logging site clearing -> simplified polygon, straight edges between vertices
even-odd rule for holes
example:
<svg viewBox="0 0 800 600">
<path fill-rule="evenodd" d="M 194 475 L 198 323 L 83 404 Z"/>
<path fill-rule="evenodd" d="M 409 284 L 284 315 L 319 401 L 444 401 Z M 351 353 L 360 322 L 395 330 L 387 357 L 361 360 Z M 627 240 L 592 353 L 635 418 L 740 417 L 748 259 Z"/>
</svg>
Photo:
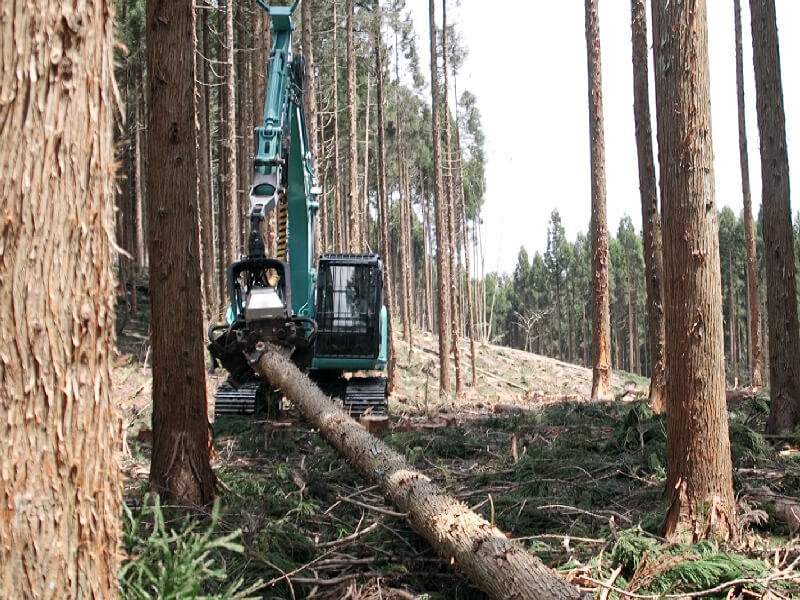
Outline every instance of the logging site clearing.
<svg viewBox="0 0 800 600">
<path fill-rule="evenodd" d="M 669 545 L 658 535 L 663 522 L 666 442 L 666 418 L 653 415 L 647 407 L 648 380 L 614 371 L 615 402 L 590 403 L 591 370 L 541 356 L 494 345 L 477 345 L 478 388 L 453 401 L 438 401 L 436 337 L 416 330 L 413 350 L 396 338 L 398 385 L 390 397 L 388 427 L 378 434 L 412 466 L 460 500 L 573 584 L 602 598 L 712 597 L 725 598 L 790 598 L 800 593 L 796 569 L 800 520 L 800 455 L 796 436 L 771 445 L 762 434 L 769 409 L 767 396 L 744 390 L 728 391 L 731 434 L 742 534 L 735 547 L 707 541 L 692 545 Z M 149 561 L 169 580 L 180 581 L 180 565 L 195 560 L 190 578 L 206 573 L 203 589 L 220 597 L 251 597 L 340 599 L 417 598 L 465 599 L 486 597 L 463 576 L 454 560 L 444 561 L 405 523 L 408 516 L 386 502 L 378 486 L 365 481 L 288 405 L 279 414 L 218 418 L 213 425 L 213 467 L 218 479 L 220 502 L 217 512 L 186 527 L 184 512 L 153 508 L 146 500 L 152 439 L 150 427 L 151 393 L 147 323 L 132 316 L 119 336 L 115 362 L 115 398 L 124 413 L 127 446 L 123 461 L 126 503 L 131 510 L 125 533 L 138 569 Z M 222 377 L 208 376 L 210 402 Z M 240 591 L 226 596 L 238 581 Z"/>
</svg>

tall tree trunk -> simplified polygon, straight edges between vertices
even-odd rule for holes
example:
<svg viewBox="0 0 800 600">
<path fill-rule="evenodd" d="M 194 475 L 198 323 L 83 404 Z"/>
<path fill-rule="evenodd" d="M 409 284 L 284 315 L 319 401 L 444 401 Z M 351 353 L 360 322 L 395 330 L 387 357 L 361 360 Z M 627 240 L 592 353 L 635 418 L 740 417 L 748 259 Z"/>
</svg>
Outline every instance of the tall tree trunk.
<svg viewBox="0 0 800 600">
<path fill-rule="evenodd" d="M 317 157 L 322 154 L 322 145 L 317 146 L 317 108 L 315 67 L 312 38 L 311 1 L 307 0 L 301 3 L 302 26 L 301 35 L 301 41 L 307 69 L 307 77 L 305 94 L 303 96 L 309 144 L 311 145 L 312 154 Z M 320 217 L 314 221 L 314 256 L 319 256 L 324 248 L 323 238 L 320 234 L 325 225 L 324 196 L 320 200 Z M 318 171 L 318 160 L 315 160 L 313 167 L 315 171 L 315 178 Z M 255 96 L 259 98 L 264 96 Z"/>
<path fill-rule="evenodd" d="M 734 0 L 734 11 L 737 91 L 739 144 L 743 201 L 743 213 L 747 262 L 748 331 L 750 380 L 751 385 L 759 387 L 763 385 L 763 371 L 761 325 L 762 315 L 761 311 L 759 273 L 755 229 L 753 219 L 749 175 L 749 165 L 746 134 L 744 89 L 741 11 L 740 0 Z"/>
<path fill-rule="evenodd" d="M 409 167 L 403 164 L 404 178 L 404 193 L 403 198 L 405 207 L 406 221 L 406 256 L 405 260 L 406 266 L 406 286 L 408 298 L 409 309 L 408 313 L 410 323 L 414 323 L 418 312 L 414 301 L 415 295 L 416 282 L 414 274 L 415 256 L 415 250 L 413 242 L 413 231 L 414 215 L 411 200 L 411 191 Z M 413 352 L 413 329 L 409 338 L 409 352 Z"/>
<path fill-rule="evenodd" d="M 750 0 L 751 19 L 761 153 L 763 228 L 767 289 L 767 313 L 769 333 L 770 388 L 771 404 L 766 432 L 774 434 L 791 432 L 800 422 L 800 373 L 797 366 L 800 355 L 800 334 L 798 327 L 793 236 L 790 206 L 790 187 L 780 60 L 774 0 Z"/>
<path fill-rule="evenodd" d="M 733 252 L 730 248 L 728 257 L 729 269 L 729 327 L 730 349 L 731 373 L 733 377 L 734 383 L 738 381 L 738 354 L 737 337 L 736 333 L 738 326 L 738 319 L 736 307 L 736 282 L 734 270 Z"/>
<path fill-rule="evenodd" d="M 436 235 L 437 271 L 437 312 L 439 343 L 440 381 L 440 395 L 449 395 L 451 387 L 449 355 L 451 350 L 449 335 L 450 326 L 449 299 L 447 293 L 447 285 L 449 281 L 449 273 L 447 251 L 447 227 L 446 200 L 443 190 L 441 137 L 439 85 L 434 0 L 429 0 L 429 21 L 431 80 L 434 193 Z"/>
<path fill-rule="evenodd" d="M 606 219 L 606 194 L 601 69 L 600 44 L 597 0 L 585 0 L 587 53 L 588 57 L 590 141 L 591 159 L 592 216 L 591 222 L 592 266 L 592 300 L 593 366 L 592 399 L 610 400 L 614 398 L 610 383 L 611 368 L 608 344 L 609 340 L 610 320 L 608 270 L 608 235 Z"/>
<path fill-rule="evenodd" d="M 347 85 L 347 105 L 349 141 L 348 161 L 349 173 L 348 181 L 349 187 L 348 201 L 349 227 L 349 249 L 351 253 L 361 253 L 364 247 L 360 225 L 362 220 L 358 191 L 357 132 L 356 105 L 356 74 L 354 40 L 354 0 L 347 0 L 346 5 Z"/>
<path fill-rule="evenodd" d="M 650 345 L 652 364 L 650 375 L 649 406 L 657 414 L 662 414 L 666 409 L 665 387 L 666 381 L 664 355 L 665 340 L 663 294 L 663 258 L 661 226 L 653 156 L 651 122 L 649 103 L 647 54 L 648 50 L 645 0 L 631 0 L 634 96 L 634 112 L 640 192 L 641 197 L 644 253 Z"/>
<path fill-rule="evenodd" d="M 117 598 L 121 531 L 120 419 L 111 395 L 111 365 L 114 347 L 115 284 L 112 269 L 114 148 L 112 135 L 115 3 L 101 0 L 67 8 L 47 1 L 4 3 L 0 28 L 0 99 L 0 179 L 3 183 L 3 219 L 0 228 L 0 332 L 3 341 L 0 376 L 0 596 L 4 598 Z"/>
<path fill-rule="evenodd" d="M 393 325 L 395 316 L 392 299 L 393 279 L 393 268 L 390 258 L 389 246 L 390 238 L 389 214 L 386 181 L 386 160 L 384 110 L 384 75 L 382 51 L 383 47 L 381 35 L 381 10 L 378 4 L 376 8 L 374 42 L 375 50 L 377 93 L 377 106 L 378 178 L 379 212 L 381 235 L 381 251 L 384 261 L 384 299 L 386 303 L 388 318 L 388 392 L 392 391 L 395 385 L 396 361 L 394 346 Z"/>
<path fill-rule="evenodd" d="M 147 73 L 159 75 L 147 78 L 151 108 L 148 129 L 152 138 L 148 148 L 148 226 L 151 263 L 150 280 L 153 376 L 153 445 L 150 476 L 151 488 L 174 504 L 207 505 L 214 497 L 215 479 L 210 466 L 210 439 L 208 426 L 204 356 L 200 253 L 196 184 L 195 117 L 186 107 L 193 106 L 194 72 L 193 54 L 194 14 L 191 0 L 163 4 L 147 3 Z M 180 310 L 175 310 L 175 298 L 180 298 Z"/>
<path fill-rule="evenodd" d="M 196 77 L 195 102 L 198 184 L 197 188 L 201 239 L 201 257 L 204 291 L 205 314 L 208 319 L 216 311 L 217 297 L 214 252 L 214 224 L 211 191 L 211 167 L 208 98 L 208 86 L 206 54 L 205 49 L 209 48 L 206 40 L 207 22 L 207 9 L 203 5 L 199 9 L 201 18 L 197 22 L 195 42 L 195 67 Z"/>
<path fill-rule="evenodd" d="M 632 373 L 636 372 L 635 361 L 634 328 L 634 309 L 632 293 L 632 288 L 634 284 L 631 277 L 630 257 L 626 254 L 626 260 L 625 264 L 626 272 L 627 294 L 628 339 L 629 371 Z"/>
<path fill-rule="evenodd" d="M 371 74 L 368 70 L 366 82 L 365 121 L 364 141 L 363 164 L 363 179 L 362 200 L 359 208 L 359 212 L 362 218 L 359 228 L 362 234 L 363 242 L 361 247 L 365 249 L 370 245 L 369 235 L 370 231 L 369 226 L 369 145 L 370 123 L 370 110 Z"/>
<path fill-rule="evenodd" d="M 135 188 L 136 204 L 135 208 L 136 230 L 136 263 L 140 266 L 146 266 L 146 251 L 143 220 L 144 222 L 143 206 L 144 202 L 143 191 L 143 179 L 144 171 L 142 163 L 142 145 L 143 139 L 142 130 L 143 126 L 142 119 L 142 106 L 144 102 L 143 95 L 137 86 L 134 103 L 135 116 L 134 137 L 134 166 L 136 175 L 135 180 Z"/>
<path fill-rule="evenodd" d="M 428 331 L 433 332 L 434 324 L 433 294 L 432 289 L 433 284 L 432 279 L 432 267 L 431 260 L 432 256 L 431 245 L 430 218 L 428 210 L 428 199 L 423 185 L 421 185 L 421 197 L 423 217 L 423 230 L 424 276 L 425 296 L 424 300 Z M 420 173 L 420 179 L 422 184 L 422 176 Z"/>
<path fill-rule="evenodd" d="M 665 532 L 670 540 L 695 540 L 706 537 L 736 537 L 736 514 L 725 390 L 725 367 L 717 211 L 715 207 L 705 0 L 697 0 L 692 9 L 670 0 L 659 0 L 653 4 L 654 44 L 658 143 L 660 162 L 660 180 L 664 222 L 665 312 L 667 387 L 667 471 Z"/>
<path fill-rule="evenodd" d="M 225 226 L 226 257 L 229 264 L 237 260 L 240 248 L 240 227 L 238 193 L 238 169 L 236 135 L 237 127 L 237 119 L 235 85 L 235 63 L 234 56 L 235 46 L 234 37 L 233 0 L 222 0 L 221 5 L 225 13 L 224 61 L 226 68 L 225 92 L 226 98 L 225 106 L 226 110 L 225 120 L 227 124 L 226 135 L 224 142 L 226 163 L 220 170 L 224 172 L 226 211 Z M 226 280 L 223 276 L 223 285 Z"/>
<path fill-rule="evenodd" d="M 454 360 L 456 385 L 456 397 L 463 396 L 464 391 L 461 373 L 461 362 L 459 344 L 459 318 L 457 305 L 455 256 L 456 252 L 455 239 L 455 219 L 454 180 L 451 167 L 452 147 L 449 103 L 447 29 L 447 0 L 442 0 L 442 31 L 441 36 L 443 84 L 443 98 L 442 102 L 445 121 L 446 158 L 444 168 L 446 172 L 446 200 L 444 210 L 447 216 L 447 254 L 449 258 L 447 283 L 449 287 L 452 345 L 452 352 Z"/>
<path fill-rule="evenodd" d="M 333 187 L 334 191 L 333 208 L 333 225 L 334 251 L 339 252 L 343 251 L 345 247 L 344 226 L 343 222 L 345 213 L 341 195 L 341 171 L 339 151 L 339 125 L 338 114 L 339 110 L 338 91 L 338 52 L 337 33 L 338 29 L 337 10 L 337 2 L 334 0 L 332 4 L 333 16 L 333 66 L 332 70 L 333 78 L 333 136 L 334 158 L 334 178 Z"/>
<path fill-rule="evenodd" d="M 476 353 L 475 346 L 476 328 L 471 275 L 470 250 L 468 244 L 468 227 L 465 204 L 465 195 L 463 171 L 462 167 L 460 137 L 459 127 L 456 127 L 457 166 L 459 186 L 459 211 L 461 222 L 462 240 L 462 247 L 465 259 L 465 269 L 467 304 L 467 318 L 470 343 L 471 369 L 471 385 L 473 390 L 477 390 Z M 458 111 L 457 92 L 455 92 L 456 102 L 456 124 L 458 124 Z M 454 90 L 456 85 L 455 76 L 454 77 Z"/>
</svg>

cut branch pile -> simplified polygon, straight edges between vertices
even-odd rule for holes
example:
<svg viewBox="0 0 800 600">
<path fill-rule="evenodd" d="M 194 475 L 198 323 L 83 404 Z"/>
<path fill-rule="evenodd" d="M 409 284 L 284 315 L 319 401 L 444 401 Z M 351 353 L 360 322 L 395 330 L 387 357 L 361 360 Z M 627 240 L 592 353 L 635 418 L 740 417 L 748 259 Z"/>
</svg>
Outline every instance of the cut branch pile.
<svg viewBox="0 0 800 600">
<path fill-rule="evenodd" d="M 424 474 L 416 470 L 398 453 L 370 434 L 326 397 L 292 362 L 273 347 L 260 343 L 257 352 L 251 359 L 254 369 L 293 402 L 308 421 L 337 452 L 348 460 L 356 471 L 369 480 L 375 482 L 400 511 L 408 513 L 407 520 L 412 529 L 432 545 L 440 557 L 461 569 L 470 580 L 492 598 L 561 599 L 582 599 L 581 592 L 540 563 L 538 559 L 518 544 L 508 539 L 503 532 L 448 494 Z"/>
</svg>

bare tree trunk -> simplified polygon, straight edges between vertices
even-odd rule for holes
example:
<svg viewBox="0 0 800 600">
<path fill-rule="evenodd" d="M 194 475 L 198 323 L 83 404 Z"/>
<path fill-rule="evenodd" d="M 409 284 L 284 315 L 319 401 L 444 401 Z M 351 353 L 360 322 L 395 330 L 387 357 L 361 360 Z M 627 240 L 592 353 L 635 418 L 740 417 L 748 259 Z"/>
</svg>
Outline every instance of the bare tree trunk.
<svg viewBox="0 0 800 600">
<path fill-rule="evenodd" d="M 197 144 L 197 156 L 198 184 L 197 189 L 201 239 L 201 257 L 204 295 L 205 315 L 208 319 L 216 310 L 217 298 L 215 265 L 214 256 L 214 224 L 211 191 L 211 165 L 209 123 L 207 66 L 205 49 L 209 47 L 206 40 L 207 22 L 207 8 L 201 5 L 199 9 L 201 18 L 197 22 L 195 37 L 195 59 L 196 87 L 194 95 L 195 101 L 195 120 Z"/>
<path fill-rule="evenodd" d="M 347 85 L 347 103 L 349 142 L 348 162 L 349 172 L 348 182 L 349 186 L 348 205 L 349 223 L 349 249 L 351 253 L 360 253 L 364 247 L 360 225 L 362 220 L 358 191 L 357 132 L 356 107 L 356 74 L 354 40 L 354 0 L 347 0 L 346 5 Z"/>
<path fill-rule="evenodd" d="M 411 528 L 432 545 L 440 556 L 455 563 L 490 598 L 524 598 L 532 600 L 581 599 L 581 592 L 541 564 L 534 555 L 507 538 L 504 533 L 452 497 L 422 473 L 415 471 L 400 454 L 373 436 L 336 406 L 287 359 L 276 350 L 266 350 L 254 366 L 260 374 L 285 393 L 322 437 L 360 473 L 380 486 L 383 492 L 400 510 L 408 513 L 407 519 Z"/>
<path fill-rule="evenodd" d="M 642 209 L 643 239 L 650 345 L 652 364 L 650 375 L 649 406 L 657 414 L 662 414 L 666 409 L 664 348 L 665 340 L 663 302 L 663 256 L 661 226 L 653 156 L 651 122 L 649 103 L 647 54 L 648 50 L 645 0 L 631 0 L 634 92 L 634 111 L 640 192 Z"/>
<path fill-rule="evenodd" d="M 229 263 L 234 262 L 238 257 L 240 247 L 240 226 L 239 221 L 237 149 L 236 139 L 237 121 L 235 85 L 233 0 L 220 0 L 225 14 L 224 62 L 226 66 L 226 76 L 225 89 L 226 101 L 225 105 L 226 111 L 225 120 L 227 124 L 224 142 L 226 163 L 220 170 L 224 173 L 226 211 L 225 226 L 226 258 Z M 224 286 L 225 277 L 223 276 L 222 281 Z"/>
<path fill-rule="evenodd" d="M 111 393 L 111 367 L 114 349 L 115 284 L 112 266 L 114 160 L 113 123 L 115 2 L 98 0 L 67 7 L 45 1 L 4 3 L 0 23 L 0 141 L 0 179 L 3 183 L 3 223 L 0 227 L 0 331 L 3 340 L 0 379 L 0 598 L 117 598 L 121 531 L 120 522 L 122 485 L 119 461 L 121 425 Z"/>
<path fill-rule="evenodd" d="M 437 308 L 439 343 L 440 377 L 440 395 L 449 395 L 451 388 L 449 356 L 451 348 L 449 336 L 450 328 L 449 299 L 447 293 L 449 278 L 447 247 L 447 202 L 443 191 L 441 138 L 439 85 L 434 0 L 429 0 L 429 22 L 431 77 L 432 117 L 434 192 L 436 231 L 437 275 Z"/>
<path fill-rule="evenodd" d="M 386 163 L 384 113 L 383 66 L 381 28 L 381 9 L 377 4 L 374 40 L 375 50 L 377 90 L 377 101 L 378 175 L 379 212 L 381 235 L 381 251 L 384 261 L 384 294 L 388 315 L 388 382 L 387 389 L 391 392 L 394 388 L 395 383 L 396 363 L 393 330 L 394 315 L 392 297 L 392 283 L 393 268 L 390 258 L 389 246 L 390 238 L 389 215 L 386 181 Z"/>
<path fill-rule="evenodd" d="M 738 327 L 737 323 L 738 319 L 736 307 L 736 287 L 733 258 L 733 251 L 729 248 L 729 320 L 730 355 L 731 363 L 731 373 L 735 382 L 738 381 L 738 362 L 737 357 L 738 351 L 736 331 Z"/>
<path fill-rule="evenodd" d="M 366 85 L 367 88 L 365 106 L 365 121 L 364 142 L 363 165 L 363 181 L 362 200 L 359 208 L 359 212 L 362 218 L 359 228 L 362 234 L 362 248 L 366 249 L 370 244 L 369 235 L 370 231 L 369 226 L 369 145 L 370 123 L 370 108 L 371 74 L 368 70 L 367 74 Z"/>
<path fill-rule="evenodd" d="M 592 399 L 610 400 L 614 398 L 610 383 L 611 367 L 608 347 L 609 341 L 610 318 L 608 276 L 608 235 L 606 219 L 606 193 L 601 73 L 600 44 L 597 0 L 586 0 L 585 6 L 586 16 L 586 33 L 589 81 L 589 111 L 591 146 L 592 198 L 591 242 L 592 246 L 592 301 L 593 305 L 592 318 L 593 346 L 594 350 L 593 367 Z"/>
<path fill-rule="evenodd" d="M 306 89 L 303 98 L 306 118 L 308 139 L 313 151 L 313 155 L 319 157 L 322 152 L 322 145 L 317 145 L 318 138 L 317 133 L 317 114 L 316 77 L 312 38 L 311 4 L 310 0 L 301 3 L 302 24 L 301 41 L 307 69 Z M 324 248 L 324 237 L 319 233 L 324 230 L 326 213 L 324 197 L 320 197 L 320 213 L 319 218 L 314 220 L 314 256 L 319 256 Z M 316 177 L 318 171 L 318 158 L 313 165 Z"/>
<path fill-rule="evenodd" d="M 761 325 L 762 315 L 761 311 L 759 273 L 755 229 L 753 221 L 749 176 L 749 166 L 746 135 L 744 90 L 741 12 L 740 0 L 734 0 L 737 95 L 739 144 L 743 200 L 743 214 L 747 260 L 747 277 L 749 364 L 751 385 L 759 387 L 763 385 L 763 371 Z"/>
<path fill-rule="evenodd" d="M 343 222 L 345 213 L 341 195 L 341 170 L 339 152 L 339 125 L 338 114 L 339 110 L 338 95 L 338 48 L 337 37 L 338 26 L 336 5 L 337 1 L 332 2 L 333 16 L 333 112 L 334 178 L 333 187 L 334 191 L 333 208 L 333 225 L 334 251 L 341 252 L 346 247 Z"/>
<path fill-rule="evenodd" d="M 414 301 L 415 295 L 416 283 L 414 270 L 415 260 L 415 250 L 413 240 L 413 212 L 411 198 L 411 190 L 409 168 L 405 165 L 403 166 L 405 187 L 404 200 L 406 219 L 406 256 L 405 260 L 406 266 L 406 286 L 409 303 L 409 320 L 411 324 L 415 323 L 418 312 Z M 409 338 L 409 352 L 413 352 L 413 329 Z"/>
<path fill-rule="evenodd" d="M 445 132 L 446 156 L 444 168 L 446 172 L 446 201 L 444 209 L 447 216 L 447 253 L 449 258 L 447 283 L 449 287 L 451 323 L 452 347 L 455 368 L 456 390 L 456 397 L 463 397 L 464 390 L 461 372 L 461 361 L 459 343 L 459 317 L 457 303 L 456 280 L 457 275 L 455 260 L 456 249 L 455 240 L 455 183 L 451 169 L 452 157 L 451 129 L 449 103 L 447 29 L 447 12 L 446 8 L 447 0 L 442 0 L 442 31 L 441 35 L 443 82 L 443 107 L 445 122 Z"/>
<path fill-rule="evenodd" d="M 432 252 L 430 246 L 430 219 L 428 211 L 428 200 L 423 185 L 421 185 L 421 195 L 423 218 L 423 231 L 424 273 L 425 295 L 424 303 L 426 308 L 427 326 L 428 331 L 433 332 L 434 327 L 433 318 L 434 312 L 433 308 L 432 289 L 432 263 L 431 265 Z M 422 176 L 420 173 L 420 180 L 422 184 Z"/>
<path fill-rule="evenodd" d="M 460 204 L 459 208 L 462 233 L 462 244 L 465 260 L 465 269 L 467 304 L 467 318 L 470 341 L 471 371 L 472 375 L 471 384 L 473 390 L 477 390 L 476 355 L 475 344 L 476 330 L 475 315 L 471 277 L 470 250 L 468 246 L 468 226 L 465 205 L 465 194 L 461 155 L 460 137 L 459 128 L 456 126 L 456 143 L 458 155 L 458 164 L 459 196 Z M 456 103 L 456 124 L 458 122 L 457 101 Z"/>
<path fill-rule="evenodd" d="M 135 192 L 136 246 L 136 263 L 140 266 L 146 266 L 146 259 L 144 229 L 143 223 L 144 219 L 143 210 L 144 199 L 143 194 L 143 176 L 144 172 L 142 164 L 142 143 L 143 139 L 142 132 L 142 105 L 144 101 L 143 95 L 137 86 L 134 103 L 135 114 L 134 135 L 134 166 L 136 175 L 135 180 Z"/>
<path fill-rule="evenodd" d="M 207 412 L 204 354 L 199 232 L 196 195 L 197 171 L 194 115 L 185 108 L 193 106 L 194 74 L 193 52 L 194 18 L 192 1 L 185 0 L 163 4 L 147 3 L 148 72 L 161 75 L 147 79 L 151 109 L 148 129 L 152 138 L 148 148 L 148 227 L 151 263 L 150 280 L 153 376 L 153 445 L 150 478 L 151 488 L 172 503 L 206 505 L 214 499 L 215 480 L 210 464 L 210 441 Z M 175 310 L 175 298 L 180 298 L 180 310 Z"/>
<path fill-rule="evenodd" d="M 751 0 L 751 20 L 757 99 L 757 109 L 761 149 L 763 230 L 767 288 L 767 311 L 769 338 L 770 385 L 771 405 L 766 431 L 773 434 L 792 432 L 800 421 L 800 373 L 797 368 L 800 355 L 800 333 L 798 326 L 793 238 L 790 205 L 790 187 L 780 60 L 774 0 Z"/>
<path fill-rule="evenodd" d="M 410 252 L 409 244 L 411 239 L 409 232 L 410 226 L 410 214 L 406 207 L 410 205 L 410 200 L 407 196 L 407 188 L 408 175 L 404 164 L 402 147 L 402 124 L 400 112 L 400 89 L 399 66 L 399 44 L 397 31 L 395 31 L 395 71 L 396 91 L 395 98 L 396 114 L 395 118 L 397 130 L 397 149 L 398 187 L 401 205 L 401 234 L 403 253 L 400 263 L 401 277 L 403 284 L 403 300 L 401 304 L 403 324 L 403 338 L 413 349 L 413 341 L 411 337 L 411 308 L 413 304 L 413 297 L 410 284 L 410 272 L 413 266 L 409 260 Z M 404 189 L 404 179 L 406 184 Z"/>
<path fill-rule="evenodd" d="M 669 0 L 659 0 L 653 4 L 654 45 L 657 120 L 664 226 L 666 366 L 669 376 L 666 384 L 667 408 L 667 470 L 665 532 L 669 540 L 695 540 L 706 537 L 736 538 L 737 511 L 732 485 L 733 477 L 725 389 L 725 366 L 717 211 L 715 207 L 705 0 L 697 0 L 693 10 Z"/>
</svg>

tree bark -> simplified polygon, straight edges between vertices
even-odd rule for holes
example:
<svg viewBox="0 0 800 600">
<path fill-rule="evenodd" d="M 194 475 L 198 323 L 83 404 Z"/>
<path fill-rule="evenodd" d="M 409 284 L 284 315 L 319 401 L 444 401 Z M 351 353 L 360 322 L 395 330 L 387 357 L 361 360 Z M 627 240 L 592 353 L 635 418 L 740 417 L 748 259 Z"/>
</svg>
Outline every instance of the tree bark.
<svg viewBox="0 0 800 600">
<path fill-rule="evenodd" d="M 728 263 L 729 265 L 729 324 L 730 349 L 731 373 L 734 379 L 734 383 L 738 381 L 738 349 L 737 338 L 738 318 L 736 307 L 736 281 L 734 269 L 733 249 L 729 249 Z"/>
<path fill-rule="evenodd" d="M 305 57 L 307 73 L 306 90 L 303 96 L 309 144 L 311 145 L 312 153 L 318 157 L 322 151 L 321 145 L 317 148 L 317 110 L 315 66 L 312 39 L 311 2 L 307 0 L 301 3 L 301 14 L 302 18 L 301 41 L 303 52 Z M 325 224 L 324 197 L 320 197 L 320 217 L 314 221 L 314 256 L 320 256 L 323 246 L 323 236 L 319 235 Z M 315 172 L 315 179 L 318 172 L 316 159 L 312 166 Z M 257 98 L 263 98 L 257 94 Z"/>
<path fill-rule="evenodd" d="M 706 8 L 704 0 L 693 1 L 691 10 L 679 2 L 660 0 L 653 4 L 654 44 L 658 142 L 664 233 L 667 429 L 666 536 L 672 540 L 695 540 L 707 537 L 736 537 L 736 515 L 725 389 L 725 368 L 718 224 L 714 193 Z"/>
<path fill-rule="evenodd" d="M 766 432 L 774 434 L 791 432 L 800 422 L 800 375 L 797 364 L 800 353 L 800 332 L 798 328 L 794 252 L 790 204 L 790 187 L 780 60 L 774 0 L 751 0 L 751 20 L 761 154 L 763 229 L 767 290 L 767 314 L 769 335 L 770 388 L 771 403 Z"/>
<path fill-rule="evenodd" d="M 332 2 L 333 20 L 333 66 L 332 70 L 333 78 L 333 135 L 334 157 L 334 176 L 333 223 L 334 251 L 343 251 L 345 247 L 344 222 L 345 211 L 343 210 L 341 192 L 341 169 L 339 151 L 339 129 L 338 114 L 339 110 L 338 93 L 338 49 L 337 34 L 338 26 L 336 0 Z"/>
<path fill-rule="evenodd" d="M 443 108 L 445 123 L 446 163 L 444 167 L 446 171 L 447 190 L 446 194 L 447 234 L 447 241 L 449 262 L 448 266 L 449 272 L 448 283 L 450 300 L 452 347 L 455 370 L 456 397 L 463 397 L 464 390 L 461 369 L 461 358 L 459 344 L 459 326 L 460 322 L 457 305 L 456 279 L 457 275 L 455 260 L 456 251 L 455 238 L 455 183 L 452 170 L 452 142 L 449 103 L 447 31 L 447 0 L 442 0 L 442 30 L 441 37 L 443 84 Z"/>
<path fill-rule="evenodd" d="M 423 228 L 424 280 L 425 291 L 424 298 L 425 313 L 427 320 L 427 330 L 433 332 L 434 324 L 433 320 L 434 314 L 432 294 L 432 273 L 430 239 L 430 219 L 427 198 L 422 181 L 422 176 L 420 173 L 421 193 L 421 199 L 423 218 Z"/>
<path fill-rule="evenodd" d="M 597 0 L 585 0 L 588 69 L 591 173 L 592 215 L 591 223 L 592 263 L 592 292 L 593 376 L 591 398 L 595 400 L 610 400 L 614 398 L 610 383 L 611 365 L 608 346 L 609 342 L 610 318 L 608 272 L 608 235 L 606 217 L 606 193 L 602 96 L 600 42 Z"/>
<path fill-rule="evenodd" d="M 197 172 L 194 115 L 185 108 L 193 105 L 194 76 L 193 49 L 194 14 L 191 0 L 163 4 L 147 3 L 148 86 L 151 109 L 148 129 L 152 138 L 148 148 L 148 226 L 151 262 L 150 279 L 153 379 L 153 446 L 150 477 L 151 488 L 172 503 L 206 505 L 213 499 L 215 482 L 210 466 L 210 442 L 207 413 L 198 222 L 196 195 Z M 177 298 L 181 309 L 175 310 Z"/>
<path fill-rule="evenodd" d="M 196 124 L 198 184 L 197 188 L 201 239 L 201 255 L 205 311 L 206 318 L 210 318 L 217 308 L 217 298 L 215 265 L 214 254 L 214 222 L 211 189 L 211 160 L 209 126 L 207 62 L 205 58 L 205 50 L 208 46 L 206 39 L 207 23 L 207 9 L 203 5 L 198 9 L 201 17 L 196 28 L 195 47 L 195 67 L 196 73 L 195 106 Z"/>
<path fill-rule="evenodd" d="M 225 107 L 226 109 L 225 120 L 227 124 L 224 141 L 226 162 L 224 171 L 225 197 L 226 202 L 225 209 L 225 232 L 226 256 L 228 263 L 234 262 L 238 257 L 240 247 L 240 227 L 238 193 L 238 177 L 237 146 L 236 142 L 237 120 L 235 84 L 234 37 L 233 0 L 222 0 L 221 5 L 225 13 L 224 60 L 226 67 L 225 93 L 226 97 Z M 223 276 L 221 285 L 225 285 L 226 280 Z"/>
<path fill-rule="evenodd" d="M 359 253 L 364 248 L 360 226 L 362 218 L 361 214 L 358 191 L 357 132 L 356 105 L 356 74 L 354 40 L 354 0 L 347 0 L 346 4 L 347 86 L 347 105 L 349 141 L 348 160 L 349 175 L 348 179 L 349 191 L 348 197 L 349 231 L 349 249 L 351 253 Z"/>
<path fill-rule="evenodd" d="M 381 251 L 384 262 L 384 295 L 388 316 L 388 366 L 387 389 L 389 393 L 395 388 L 396 360 L 394 346 L 394 317 L 392 292 L 393 288 L 393 267 L 390 258 L 390 239 L 389 214 L 386 181 L 386 155 L 385 142 L 383 70 L 381 27 L 382 18 L 380 6 L 376 5 L 374 47 L 375 54 L 377 93 L 377 112 L 378 176 L 379 212 L 381 235 Z"/>
<path fill-rule="evenodd" d="M 449 356 L 450 352 L 450 322 L 448 290 L 449 272 L 447 246 L 447 226 L 446 199 L 443 192 L 442 161 L 439 84 L 434 0 L 429 0 L 429 24 L 431 72 L 432 122 L 434 190 L 437 266 L 437 306 L 440 372 L 440 395 L 449 395 L 451 386 Z"/>
<path fill-rule="evenodd" d="M 445 490 L 408 464 L 400 454 L 373 436 L 336 406 L 286 358 L 277 349 L 267 349 L 254 364 L 255 369 L 274 386 L 279 387 L 298 408 L 313 427 L 319 430 L 323 438 L 363 476 L 378 484 L 399 510 L 408 513 L 407 520 L 411 528 L 432 545 L 440 556 L 454 564 L 491 598 L 524 598 L 533 600 L 582 598 L 579 590 L 542 565 L 535 556 L 507 538 L 505 534 L 464 505 L 447 494 Z"/>
<path fill-rule="evenodd" d="M 3 183 L 3 216 L 0 232 L 0 409 L 0 594 L 4 598 L 117 598 L 120 548 L 121 481 L 119 459 L 122 426 L 111 395 L 111 365 L 114 348 L 115 283 L 112 268 L 114 157 L 112 123 L 116 97 L 112 78 L 114 69 L 114 3 L 104 0 L 67 7 L 59 3 L 30 1 L 4 4 L 0 21 L 0 137 L 0 179 Z"/>
<path fill-rule="evenodd" d="M 749 165 L 746 134 L 745 115 L 741 11 L 740 0 L 734 0 L 734 11 L 737 95 L 739 144 L 743 201 L 743 213 L 747 262 L 746 280 L 747 279 L 749 363 L 751 385 L 758 387 L 763 386 L 763 370 L 761 326 L 762 316 L 760 298 L 760 288 L 755 229 L 753 219 L 749 175 Z"/>
</svg>

